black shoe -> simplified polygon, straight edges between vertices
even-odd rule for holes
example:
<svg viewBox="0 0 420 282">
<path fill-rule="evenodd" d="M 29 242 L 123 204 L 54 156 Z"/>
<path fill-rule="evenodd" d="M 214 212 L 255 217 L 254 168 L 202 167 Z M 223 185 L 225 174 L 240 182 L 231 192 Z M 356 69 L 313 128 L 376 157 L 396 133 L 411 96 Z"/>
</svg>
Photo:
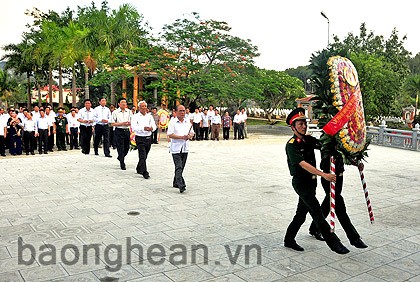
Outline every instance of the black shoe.
<svg viewBox="0 0 420 282">
<path fill-rule="evenodd" d="M 316 231 L 309 231 L 309 234 L 312 236 L 314 236 L 314 238 L 320 241 L 325 241 L 325 240 L 320 232 Z"/>
<path fill-rule="evenodd" d="M 177 184 L 173 184 L 174 189 L 175 188 L 179 188 Z"/>
<path fill-rule="evenodd" d="M 53 149 L 47 151 L 52 152 L 53 152 Z"/>
<path fill-rule="evenodd" d="M 296 251 L 304 251 L 304 248 L 299 245 L 295 242 L 290 243 L 284 242 L 284 246 L 288 248 L 290 248 Z"/>
<path fill-rule="evenodd" d="M 1 154 L 2 157 L 6 157 L 6 155 L 5 154 Z"/>
<path fill-rule="evenodd" d="M 46 151 L 44 151 L 44 154 L 48 154 L 48 152 Z"/>
<path fill-rule="evenodd" d="M 26 152 L 26 155 L 29 155 L 29 152 Z"/>
<path fill-rule="evenodd" d="M 360 238 L 352 242 L 350 242 L 351 244 L 352 245 L 357 248 L 366 248 L 368 247 Z"/>
<path fill-rule="evenodd" d="M 76 150 L 79 150 L 81 148 L 79 147 L 75 147 Z"/>
<path fill-rule="evenodd" d="M 105 157 L 109 158 L 113 158 L 112 157 L 111 155 L 105 155 Z"/>
<path fill-rule="evenodd" d="M 31 152 L 31 155 L 35 155 L 35 152 Z"/>
<path fill-rule="evenodd" d="M 126 170 L 126 166 L 124 162 L 120 162 L 120 166 L 121 170 Z"/>
<path fill-rule="evenodd" d="M 63 149 L 59 148 L 58 147 L 58 151 L 61 151 Z"/>
<path fill-rule="evenodd" d="M 148 172 L 144 172 L 146 173 L 143 173 L 143 177 L 146 179 L 149 179 L 150 177 L 149 173 Z"/>
<path fill-rule="evenodd" d="M 180 189 L 179 187 L 180 193 L 182 193 L 187 190 L 186 189 L 185 187 L 181 187 Z"/>
<path fill-rule="evenodd" d="M 97 152 L 95 152 L 95 155 L 99 155 L 99 153 Z"/>
<path fill-rule="evenodd" d="M 66 151 L 68 150 L 65 148 L 61 150 Z"/>
<path fill-rule="evenodd" d="M 330 249 L 335 252 L 339 254 L 346 254 L 350 252 L 339 240 L 338 242 L 337 242 L 330 246 Z"/>
</svg>

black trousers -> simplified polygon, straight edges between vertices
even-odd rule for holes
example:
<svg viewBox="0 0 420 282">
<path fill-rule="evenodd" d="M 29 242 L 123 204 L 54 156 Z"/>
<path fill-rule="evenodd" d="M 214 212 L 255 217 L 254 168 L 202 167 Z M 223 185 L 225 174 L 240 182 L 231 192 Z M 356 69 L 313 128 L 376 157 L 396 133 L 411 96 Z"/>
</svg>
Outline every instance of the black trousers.
<svg viewBox="0 0 420 282">
<path fill-rule="evenodd" d="M 243 139 L 242 130 L 241 124 L 237 123 L 234 123 L 234 139 Z"/>
<path fill-rule="evenodd" d="M 109 136 L 110 142 L 110 146 L 114 147 L 112 148 L 114 149 L 116 148 L 115 135 L 115 131 L 113 127 L 110 127 L 109 130 Z"/>
<path fill-rule="evenodd" d="M 299 196 L 299 199 L 297 207 L 296 213 L 292 221 L 288 226 L 284 240 L 284 242 L 290 243 L 295 242 L 295 238 L 300 228 L 305 221 L 307 213 L 309 212 L 317 228 L 323 236 L 326 242 L 330 246 L 339 241 L 338 237 L 333 233 L 330 232 L 330 228 L 329 224 L 325 221 L 325 217 L 322 212 L 321 207 L 315 195 L 316 191 L 316 179 L 301 179 L 294 175 L 292 182 L 293 187 L 295 191 Z"/>
<path fill-rule="evenodd" d="M 203 140 L 207 140 L 209 139 L 208 134 L 209 136 L 208 132 L 209 134 L 209 127 L 202 127 L 200 130 L 200 139 Z"/>
<path fill-rule="evenodd" d="M 59 150 L 65 150 L 66 148 L 66 139 L 65 141 L 66 136 L 66 132 L 62 132 L 56 131 L 56 145 Z"/>
<path fill-rule="evenodd" d="M 137 173 L 142 174 L 148 172 L 147 170 L 147 166 L 146 162 L 148 154 L 151 148 L 152 141 L 152 137 L 150 136 L 146 137 L 136 136 L 135 139 L 137 147 L 139 160 L 136 169 Z"/>
<path fill-rule="evenodd" d="M 223 127 L 223 138 L 224 140 L 228 140 L 229 139 L 229 135 L 230 127 Z"/>
<path fill-rule="evenodd" d="M 50 128 L 50 135 L 48 137 L 48 150 L 51 151 L 53 150 L 54 144 L 54 131 L 53 133 L 54 129 L 52 125 Z"/>
<path fill-rule="evenodd" d="M 336 216 L 344 230 L 349 241 L 353 242 L 360 238 L 359 234 L 356 230 L 349 217 L 347 213 L 345 204 L 344 199 L 342 195 L 343 180 L 343 176 L 337 175 L 336 179 L 335 188 L 335 210 Z M 321 179 L 322 186 L 325 192 L 325 197 L 321 205 L 322 211 L 325 216 L 329 215 L 330 207 L 330 182 L 324 179 Z M 317 231 L 316 223 L 312 222 L 309 230 L 313 232 L 313 231 Z"/>
<path fill-rule="evenodd" d="M 118 155 L 118 159 L 120 162 L 124 162 L 124 159 L 127 154 L 129 150 L 130 142 L 130 130 L 128 129 L 115 128 L 114 135 L 116 143 Z"/>
<path fill-rule="evenodd" d="M 94 149 L 95 153 L 98 153 L 98 147 L 101 140 L 103 137 L 103 149 L 105 156 L 110 155 L 110 151 L 109 134 L 109 127 L 107 124 L 105 125 L 96 124 L 95 127 L 94 145 Z"/>
<path fill-rule="evenodd" d="M 156 130 L 152 132 L 152 143 L 154 144 L 158 144 L 158 135 L 159 129 L 157 128 Z"/>
<path fill-rule="evenodd" d="M 92 127 L 90 126 L 85 126 L 81 125 L 80 128 L 81 141 L 82 151 L 83 154 L 89 154 L 90 152 L 90 144 L 92 137 Z"/>
<path fill-rule="evenodd" d="M 78 130 L 80 130 L 76 127 L 70 127 L 70 149 L 76 148 L 77 149 L 79 145 L 78 144 Z"/>
<path fill-rule="evenodd" d="M 3 135 L 0 135 L 0 155 L 3 156 L 5 155 L 5 139 Z"/>
<path fill-rule="evenodd" d="M 38 149 L 39 153 L 46 152 L 48 151 L 48 129 L 39 129 L 38 131 L 39 135 L 38 140 Z"/>
<path fill-rule="evenodd" d="M 200 140 L 200 123 L 193 123 L 193 129 L 195 133 L 195 134 L 192 139 L 193 140 L 198 140 L 196 141 Z"/>
<path fill-rule="evenodd" d="M 36 141 L 35 132 L 33 131 L 24 131 L 24 135 L 23 136 L 25 149 L 26 153 L 33 153 L 36 148 Z"/>
<path fill-rule="evenodd" d="M 173 160 L 175 167 L 175 173 L 173 181 L 173 186 L 175 186 L 179 188 L 185 188 L 186 186 L 183 176 L 183 172 L 185 167 L 188 155 L 188 153 L 175 153 L 177 154 L 172 154 Z"/>
</svg>

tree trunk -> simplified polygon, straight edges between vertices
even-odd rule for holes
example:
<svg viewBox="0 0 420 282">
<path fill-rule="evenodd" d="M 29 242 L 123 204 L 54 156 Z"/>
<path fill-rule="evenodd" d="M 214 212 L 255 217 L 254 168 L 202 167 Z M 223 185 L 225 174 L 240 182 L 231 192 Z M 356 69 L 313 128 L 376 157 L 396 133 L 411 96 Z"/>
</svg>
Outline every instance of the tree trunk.
<svg viewBox="0 0 420 282">
<path fill-rule="evenodd" d="M 76 105 L 76 73 L 75 68 L 73 65 L 72 72 L 72 106 L 75 107 Z"/>
<path fill-rule="evenodd" d="M 133 89 L 133 106 L 137 109 L 138 90 L 138 84 L 139 78 L 137 74 L 134 74 Z"/>
<path fill-rule="evenodd" d="M 31 73 L 27 72 L 27 81 L 28 85 L 27 90 L 27 96 L 28 100 L 27 103 L 27 107 L 30 111 L 31 107 L 31 101 L 32 97 L 31 93 L 30 80 L 30 74 Z"/>
<path fill-rule="evenodd" d="M 52 89 L 53 85 L 53 81 L 52 68 L 53 67 L 49 66 L 49 74 L 48 72 L 49 80 L 49 102 L 51 105 L 52 107 L 53 103 L 53 92 L 52 94 L 53 90 Z"/>
<path fill-rule="evenodd" d="M 267 118 L 269 123 L 271 124 L 272 120 L 271 118 L 272 116 L 272 112 L 267 112 Z"/>
<path fill-rule="evenodd" d="M 60 62 L 59 65 L 59 107 L 63 107 L 63 94 L 62 77 L 62 67 Z"/>
<path fill-rule="evenodd" d="M 89 70 L 85 65 L 85 99 L 90 99 L 89 88 L 88 82 L 89 78 Z"/>
<path fill-rule="evenodd" d="M 122 96 L 123 98 L 127 98 L 127 81 L 125 77 L 122 81 Z"/>
</svg>

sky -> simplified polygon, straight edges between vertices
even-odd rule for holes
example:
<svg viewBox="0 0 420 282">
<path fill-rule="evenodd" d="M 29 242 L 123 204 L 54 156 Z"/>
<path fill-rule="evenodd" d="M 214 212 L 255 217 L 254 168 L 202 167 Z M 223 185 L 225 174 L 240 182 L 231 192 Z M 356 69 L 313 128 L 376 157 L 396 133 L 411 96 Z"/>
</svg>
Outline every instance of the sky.
<svg viewBox="0 0 420 282">
<path fill-rule="evenodd" d="M 203 20 L 210 19 L 227 22 L 231 28 L 231 34 L 244 39 L 250 39 L 252 43 L 257 46 L 261 55 L 255 59 L 256 65 L 261 68 L 279 70 L 307 65 L 312 53 L 321 50 L 328 45 L 328 23 L 326 18 L 322 17 L 321 10 L 329 19 L 329 37 L 331 43 L 335 34 L 342 40 L 349 32 L 358 35 L 361 23 L 365 22 L 368 30 L 388 38 L 395 27 L 399 33 L 399 37 L 407 36 L 404 47 L 414 55 L 420 52 L 420 38 L 418 30 L 420 26 L 420 18 L 417 13 L 417 8 L 413 6 L 415 1 L 405 1 L 397 2 L 370 0 L 337 1 L 329 0 L 302 0 L 290 1 L 268 0 L 154 0 L 107 0 L 111 9 L 117 9 L 121 4 L 126 3 L 132 4 L 142 15 L 157 34 L 165 24 L 171 24 L 177 19 L 187 17 L 193 12 L 198 12 Z M 19 43 L 23 32 L 28 30 L 25 26 L 32 19 L 24 14 L 25 10 L 35 7 L 45 12 L 52 10 L 59 12 L 63 11 L 67 7 L 76 10 L 77 5 L 82 6 L 90 5 L 91 0 L 52 1 L 46 0 L 0 0 L 0 47 L 10 43 Z M 100 6 L 101 1 L 95 0 L 96 5 Z M 4 51 L 0 49 L 0 57 L 4 55 Z"/>
</svg>

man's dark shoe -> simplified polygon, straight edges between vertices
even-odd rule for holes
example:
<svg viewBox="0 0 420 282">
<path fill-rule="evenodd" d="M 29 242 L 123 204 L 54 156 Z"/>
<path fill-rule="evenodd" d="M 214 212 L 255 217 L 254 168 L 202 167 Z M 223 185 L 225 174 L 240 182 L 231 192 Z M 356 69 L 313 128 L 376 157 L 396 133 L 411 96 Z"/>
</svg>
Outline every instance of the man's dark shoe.
<svg viewBox="0 0 420 282">
<path fill-rule="evenodd" d="M 320 232 L 316 231 L 309 231 L 309 234 L 315 238 L 316 239 L 320 241 L 325 241 L 325 240 Z"/>
<path fill-rule="evenodd" d="M 95 152 L 95 155 L 99 155 L 99 153 L 97 152 Z"/>
<path fill-rule="evenodd" d="M 346 254 L 350 252 L 339 240 L 338 242 L 337 242 L 330 246 L 330 249 L 335 252 L 339 254 Z"/>
<path fill-rule="evenodd" d="M 126 166 L 124 162 L 120 162 L 120 166 L 121 170 L 126 170 Z"/>
<path fill-rule="evenodd" d="M 187 190 L 186 189 L 185 187 L 180 187 L 182 188 L 178 188 L 180 189 L 180 193 L 182 193 Z"/>
<path fill-rule="evenodd" d="M 288 248 L 290 248 L 296 251 L 304 251 L 304 248 L 299 245 L 295 242 L 291 242 L 291 243 L 284 242 L 284 246 Z"/>
<path fill-rule="evenodd" d="M 31 155 L 35 155 L 35 152 L 31 152 Z"/>
<path fill-rule="evenodd" d="M 149 179 L 150 177 L 149 173 L 148 172 L 144 172 L 146 173 L 143 173 L 143 177 L 146 179 Z"/>
<path fill-rule="evenodd" d="M 352 245 L 357 248 L 366 248 L 368 247 L 360 238 L 352 242 L 350 242 L 351 244 Z"/>
<path fill-rule="evenodd" d="M 174 189 L 175 188 L 179 188 L 177 184 L 173 184 Z"/>
<path fill-rule="evenodd" d="M 113 158 L 112 157 L 111 155 L 105 155 L 105 157 L 109 158 Z"/>
</svg>

